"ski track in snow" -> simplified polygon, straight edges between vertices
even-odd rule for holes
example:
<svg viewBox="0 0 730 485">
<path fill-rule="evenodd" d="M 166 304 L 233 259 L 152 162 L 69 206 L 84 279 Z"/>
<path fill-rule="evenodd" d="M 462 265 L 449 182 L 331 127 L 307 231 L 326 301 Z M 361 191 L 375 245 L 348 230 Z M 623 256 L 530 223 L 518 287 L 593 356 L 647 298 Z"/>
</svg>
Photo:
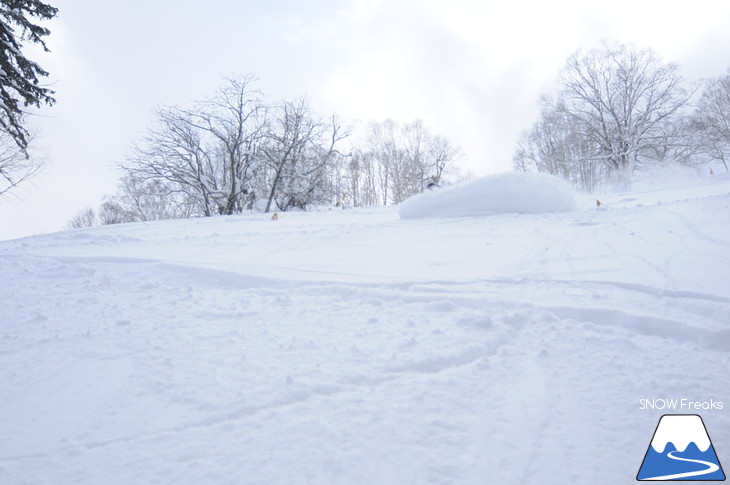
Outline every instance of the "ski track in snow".
<svg viewBox="0 0 730 485">
<path fill-rule="evenodd" d="M 730 372 L 730 225 L 730 186 L 726 185 L 607 198 L 603 208 L 570 213 L 469 219 L 399 221 L 394 209 L 282 215 L 277 223 L 251 216 L 99 228 L 0 243 L 0 383 L 0 484 L 233 483 L 561 484 L 566 483 L 632 483 L 660 411 L 639 411 L 639 398 L 672 397 L 730 402 L 727 383 Z M 725 411 L 705 414 L 718 451 L 730 450 L 730 419 Z"/>
</svg>

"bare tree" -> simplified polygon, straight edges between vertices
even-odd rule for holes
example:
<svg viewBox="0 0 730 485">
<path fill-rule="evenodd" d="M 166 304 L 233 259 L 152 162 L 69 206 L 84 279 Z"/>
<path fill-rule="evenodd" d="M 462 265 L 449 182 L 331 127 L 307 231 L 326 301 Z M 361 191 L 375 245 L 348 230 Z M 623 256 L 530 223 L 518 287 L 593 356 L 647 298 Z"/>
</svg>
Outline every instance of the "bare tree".
<svg viewBox="0 0 730 485">
<path fill-rule="evenodd" d="M 72 218 L 67 224 L 67 229 L 74 229 L 91 227 L 95 225 L 97 220 L 96 215 L 93 209 L 89 207 L 81 210 L 75 215 Z"/>
<path fill-rule="evenodd" d="M 214 198 L 217 193 L 215 162 L 209 149 L 204 144 L 202 133 L 197 129 L 188 113 L 178 108 L 170 107 L 162 107 L 155 110 L 157 124 L 141 142 L 134 146 L 132 154 L 122 168 L 133 177 L 135 181 L 155 181 L 164 186 L 164 192 L 171 193 L 181 192 L 195 201 L 200 212 L 207 217 L 215 212 Z"/>
<path fill-rule="evenodd" d="M 657 136 L 658 141 L 653 156 L 657 163 L 677 163 L 690 166 L 704 164 L 706 160 L 703 136 L 695 119 L 689 115 L 683 115 L 663 125 L 662 130 Z"/>
<path fill-rule="evenodd" d="M 187 110 L 175 107 L 164 107 L 156 109 L 157 125 L 141 142 L 134 147 L 132 154 L 121 168 L 141 180 L 155 180 L 162 184 L 167 192 L 181 194 L 183 199 L 194 200 L 201 215 L 228 214 L 239 212 L 252 202 L 254 195 L 251 186 L 258 163 L 258 146 L 264 136 L 266 128 L 266 109 L 258 92 L 250 87 L 253 80 L 250 75 L 240 80 L 230 79 L 216 96 L 207 99 L 194 109 Z"/>
<path fill-rule="evenodd" d="M 561 80 L 563 89 L 556 105 L 558 111 L 565 113 L 577 131 L 595 144 L 596 150 L 595 156 L 609 165 L 612 170 L 631 173 L 644 154 L 650 156 L 664 139 L 663 127 L 675 117 L 686 103 L 689 97 L 682 87 L 677 65 L 671 64 L 662 64 L 653 52 L 623 45 L 617 47 L 594 50 L 585 55 L 576 54 L 569 59 Z"/>
<path fill-rule="evenodd" d="M 601 179 L 605 177 L 608 167 L 593 157 L 594 147 L 589 141 L 581 138 L 579 134 L 572 130 L 569 118 L 545 102 L 539 121 L 535 123 L 530 131 L 524 133 L 518 143 L 517 150 L 513 159 L 515 168 L 527 172 L 544 172 L 559 176 L 571 182 L 577 187 L 590 192 L 595 189 Z"/>
<path fill-rule="evenodd" d="M 666 152 L 676 140 L 676 125 L 690 96 L 682 87 L 677 65 L 662 63 L 651 50 L 639 50 L 632 46 L 620 45 L 615 47 L 606 46 L 584 53 L 579 51 L 568 59 L 559 79 L 561 88 L 556 98 L 544 97 L 542 118 L 531 134 L 524 136 L 514 163 L 519 167 L 531 156 L 540 157 L 538 169 L 573 178 L 576 170 L 591 174 L 585 167 L 602 168 L 594 175 L 609 176 L 616 175 L 623 182 L 640 164 L 658 159 L 657 154 Z M 557 138 L 561 142 L 552 145 Z"/>
<path fill-rule="evenodd" d="M 141 221 L 148 221 L 186 218 L 203 215 L 200 211 L 200 206 L 196 197 L 189 195 L 185 190 L 170 190 L 171 183 L 155 179 L 140 179 L 135 174 L 129 173 L 121 180 L 117 193 L 110 200 L 122 208 L 124 222 Z"/>
<path fill-rule="evenodd" d="M 98 218 L 102 225 L 108 225 L 129 222 L 133 222 L 133 220 L 127 211 L 123 208 L 121 204 L 112 197 L 105 197 L 105 199 L 99 207 Z"/>
<path fill-rule="evenodd" d="M 198 110 L 188 112 L 192 124 L 215 142 L 216 184 L 215 198 L 218 205 L 218 212 L 222 214 L 231 214 L 240 212 L 252 202 L 255 195 L 252 191 L 252 184 L 259 162 L 258 149 L 267 131 L 267 108 L 263 102 L 261 92 L 253 88 L 254 76 L 248 75 L 240 79 L 230 79 L 219 91 L 217 95 L 204 101 Z"/>
<path fill-rule="evenodd" d="M 0 197 L 9 194 L 20 184 L 38 174 L 45 164 L 46 161 L 34 154 L 29 153 L 26 148 L 22 148 L 18 146 L 12 136 L 4 131 L 0 130 Z M 25 139 L 26 143 L 32 142 L 32 135 L 27 135 Z"/>
<path fill-rule="evenodd" d="M 265 212 L 270 211 L 275 202 L 278 210 L 285 211 L 293 207 L 304 208 L 309 204 L 323 202 L 332 197 L 332 188 L 328 187 L 330 180 L 329 175 L 335 168 L 337 158 L 341 156 L 337 150 L 337 145 L 350 134 L 340 125 L 334 116 L 329 124 L 314 117 L 304 97 L 296 102 L 285 102 L 278 107 L 262 149 L 268 171 L 268 196 Z"/>
<path fill-rule="evenodd" d="M 372 153 L 359 149 L 355 149 L 350 156 L 346 167 L 345 176 L 347 181 L 348 197 L 354 206 L 373 206 L 381 204 L 382 202 L 378 192 L 378 187 L 375 167 L 376 163 Z"/>
<path fill-rule="evenodd" d="M 162 107 L 155 111 L 157 124 L 133 148 L 122 168 L 126 174 L 124 189 L 114 200 L 136 220 L 168 217 L 170 213 L 209 216 L 217 214 L 232 214 L 255 208 L 284 211 L 324 203 L 348 203 L 366 205 L 397 203 L 409 196 L 439 182 L 458 153 L 445 138 L 432 135 L 420 121 L 402 125 L 389 121 L 371 126 L 371 134 L 365 147 L 343 155 L 339 146 L 351 134 L 335 116 L 325 119 L 314 116 L 305 98 L 272 106 L 265 103 L 260 92 L 252 88 L 253 77 L 247 76 L 240 80 L 230 79 L 215 95 L 197 104 L 194 108 Z M 163 196 L 172 201 L 169 206 L 162 202 Z"/>
<path fill-rule="evenodd" d="M 420 120 L 405 124 L 399 124 L 392 120 L 387 120 L 383 122 L 371 124 L 369 134 L 365 144 L 367 155 L 362 157 L 373 162 L 373 171 L 381 204 L 399 203 L 408 197 L 425 189 L 430 185 L 438 184 L 445 172 L 458 155 L 458 151 L 443 137 L 431 134 Z"/>
<path fill-rule="evenodd" d="M 699 138 L 698 142 L 710 159 L 722 162 L 726 170 L 730 172 L 727 161 L 730 156 L 730 69 L 726 75 L 708 80 L 699 102 L 695 113 L 692 119 L 694 129 Z"/>
</svg>

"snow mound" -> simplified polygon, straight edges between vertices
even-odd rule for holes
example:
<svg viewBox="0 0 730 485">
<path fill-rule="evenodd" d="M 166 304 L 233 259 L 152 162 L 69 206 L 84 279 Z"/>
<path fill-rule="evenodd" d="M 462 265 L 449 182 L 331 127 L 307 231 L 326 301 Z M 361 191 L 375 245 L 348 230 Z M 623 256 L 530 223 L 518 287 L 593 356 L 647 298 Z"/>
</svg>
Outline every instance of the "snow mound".
<svg viewBox="0 0 730 485">
<path fill-rule="evenodd" d="M 400 217 L 404 219 L 438 217 L 484 216 L 507 213 L 517 213 L 530 214 L 572 211 L 578 209 L 574 189 L 565 181 L 551 175 L 510 172 L 482 178 L 467 184 L 419 194 L 403 202 L 400 209 Z"/>
</svg>

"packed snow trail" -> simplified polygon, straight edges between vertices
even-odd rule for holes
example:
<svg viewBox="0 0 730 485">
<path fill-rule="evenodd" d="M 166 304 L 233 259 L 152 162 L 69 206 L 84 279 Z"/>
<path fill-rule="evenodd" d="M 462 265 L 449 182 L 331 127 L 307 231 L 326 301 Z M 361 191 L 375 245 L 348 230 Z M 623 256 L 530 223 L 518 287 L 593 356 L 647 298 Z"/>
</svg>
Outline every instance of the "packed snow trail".
<svg viewBox="0 0 730 485">
<path fill-rule="evenodd" d="M 400 220 L 395 209 L 283 214 L 276 223 L 261 215 L 101 227 L 0 243 L 0 448 L 0 483 L 61 485 L 150 483 L 209 484 L 484 484 L 633 483 L 656 422 L 666 410 L 639 410 L 639 399 L 673 397 L 726 403 L 723 410 L 700 410 L 721 461 L 730 451 L 730 290 L 730 183 L 604 198 L 604 206 L 560 214 L 500 215 L 482 218 Z"/>
</svg>

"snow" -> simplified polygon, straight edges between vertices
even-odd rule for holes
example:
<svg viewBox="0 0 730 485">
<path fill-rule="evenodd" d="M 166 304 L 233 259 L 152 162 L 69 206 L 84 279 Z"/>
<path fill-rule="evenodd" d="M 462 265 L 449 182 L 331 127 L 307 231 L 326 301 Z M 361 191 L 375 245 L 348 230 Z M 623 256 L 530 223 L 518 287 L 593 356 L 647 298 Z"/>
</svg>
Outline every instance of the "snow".
<svg viewBox="0 0 730 485">
<path fill-rule="evenodd" d="M 718 176 L 722 179 L 722 175 L 714 176 L 709 175 L 707 167 L 692 167 L 685 165 L 673 163 L 675 164 L 663 164 L 651 167 L 643 172 L 637 173 L 633 179 L 632 184 L 633 189 L 640 192 L 659 191 L 663 191 L 669 188 L 687 188 L 696 187 L 704 185 L 713 185 Z"/>
<path fill-rule="evenodd" d="M 485 177 L 469 183 L 421 193 L 407 200 L 401 205 L 400 214 L 403 219 L 441 217 L 457 217 L 480 216 L 509 213 L 526 214 L 536 214 L 577 210 L 575 194 L 569 184 L 563 180 L 547 174 L 531 174 L 519 172 L 509 172 L 501 174 Z"/>
<path fill-rule="evenodd" d="M 681 452 L 685 451 L 691 442 L 696 444 L 700 451 L 704 452 L 711 447 L 711 442 L 699 415 L 667 415 L 662 417 L 652 440 L 651 445 L 657 453 L 663 453 L 667 444 L 672 442 L 677 450 Z"/>
<path fill-rule="evenodd" d="M 427 216 L 426 202 L 410 202 L 399 208 L 338 210 L 315 213 L 280 213 L 278 222 L 263 214 L 100 227 L 0 242 L 0 482 L 12 484 L 126 484 L 133 483 L 222 484 L 565 484 L 633 483 L 660 416 L 668 411 L 639 409 L 641 398 L 672 398 L 725 402 L 724 409 L 701 411 L 721 462 L 730 462 L 730 179 L 717 176 L 705 183 L 602 196 L 602 207 L 565 205 L 564 192 L 548 184 L 560 204 L 533 187 L 528 192 L 559 211 L 513 210 L 519 196 L 497 207 L 495 180 L 423 197 L 445 198 L 451 210 L 474 205 L 490 217 L 410 218 L 406 207 Z M 517 179 L 506 178 L 504 192 L 519 193 Z"/>
</svg>

